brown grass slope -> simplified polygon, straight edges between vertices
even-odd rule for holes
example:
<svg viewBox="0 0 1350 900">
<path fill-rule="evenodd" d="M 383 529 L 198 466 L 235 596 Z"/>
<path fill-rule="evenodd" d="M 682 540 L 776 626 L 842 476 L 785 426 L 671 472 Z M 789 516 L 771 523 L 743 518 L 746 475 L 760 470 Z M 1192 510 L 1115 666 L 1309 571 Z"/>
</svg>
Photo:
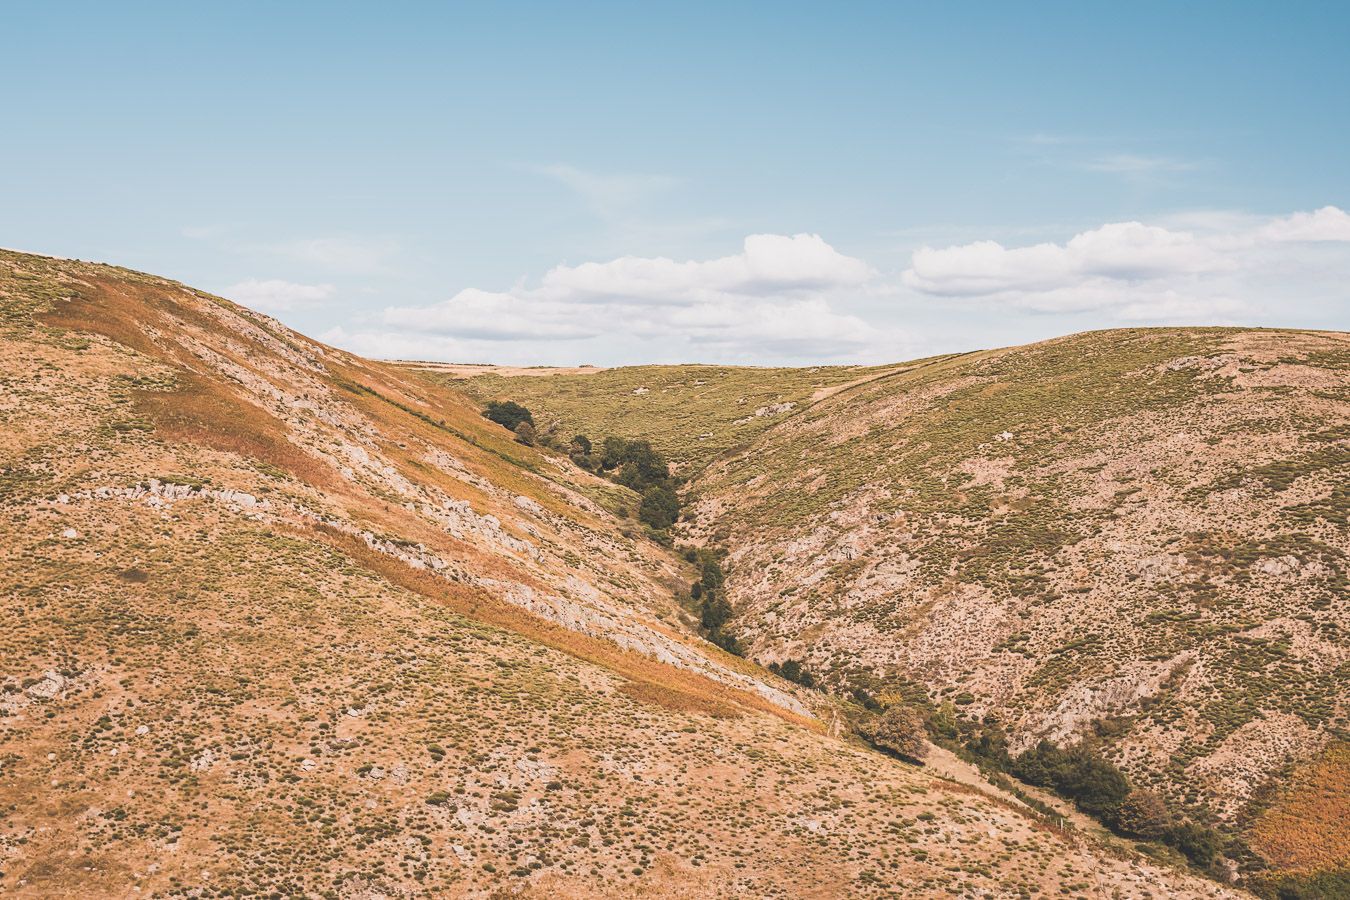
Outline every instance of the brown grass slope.
<svg viewBox="0 0 1350 900">
<path fill-rule="evenodd" d="M 589 497 L 604 487 L 566 464 L 514 443 L 456 392 L 313 342 L 267 318 L 176 283 L 118 268 L 0 252 L 0 814 L 0 892 L 13 896 L 374 897 L 529 895 L 536 896 L 1219 896 L 1224 888 L 1048 828 L 1017 807 L 826 735 L 799 692 L 695 638 L 670 586 L 690 577 L 663 549 L 629 536 Z"/>
<path fill-rule="evenodd" d="M 737 453 L 713 464 L 695 481 L 694 536 L 730 548 L 729 587 L 738 615 L 734 625 L 762 662 L 796 655 L 837 690 L 890 691 L 953 707 L 970 722 L 993 717 L 1011 732 L 1014 751 L 1044 737 L 1068 744 L 1089 736 L 1135 780 L 1241 837 L 1276 797 L 1290 772 L 1350 736 L 1350 530 L 1350 334 L 1224 329 L 1145 329 L 1092 333 L 941 361 L 850 388 L 793 414 Z M 1340 828 L 1350 808 L 1304 822 L 1302 855 L 1288 846 L 1291 829 L 1268 824 L 1253 845 L 1273 863 L 1315 858 L 1331 869 L 1349 865 Z"/>
</svg>

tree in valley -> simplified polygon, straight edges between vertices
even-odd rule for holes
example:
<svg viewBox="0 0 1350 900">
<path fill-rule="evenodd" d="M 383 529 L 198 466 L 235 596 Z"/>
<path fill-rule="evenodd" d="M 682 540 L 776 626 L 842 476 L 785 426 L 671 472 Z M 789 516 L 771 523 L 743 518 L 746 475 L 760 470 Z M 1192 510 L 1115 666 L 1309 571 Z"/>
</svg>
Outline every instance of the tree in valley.
<svg viewBox="0 0 1350 900">
<path fill-rule="evenodd" d="M 928 752 L 927 731 L 923 717 L 919 712 L 908 706 L 895 705 L 865 721 L 858 732 L 874 746 L 916 763 L 923 763 Z"/>
<path fill-rule="evenodd" d="M 490 401 L 483 412 L 484 417 L 514 432 L 520 422 L 528 422 L 533 428 L 534 422 L 532 414 L 527 408 L 513 401 Z"/>
</svg>

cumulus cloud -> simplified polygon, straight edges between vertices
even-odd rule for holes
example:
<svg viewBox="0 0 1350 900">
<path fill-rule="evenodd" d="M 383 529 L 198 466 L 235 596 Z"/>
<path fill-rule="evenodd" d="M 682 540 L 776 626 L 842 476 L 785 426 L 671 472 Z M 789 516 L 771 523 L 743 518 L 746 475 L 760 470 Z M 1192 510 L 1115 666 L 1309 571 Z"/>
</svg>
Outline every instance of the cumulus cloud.
<svg viewBox="0 0 1350 900">
<path fill-rule="evenodd" d="M 613 350 L 655 352 L 660 358 L 742 361 L 856 357 L 885 338 L 887 332 L 836 308 L 838 300 L 874 289 L 878 274 L 865 262 L 838 252 L 817 234 L 747 236 L 740 253 L 708 260 L 677 261 L 669 258 L 624 257 L 550 269 L 536 285 L 519 285 L 505 292 L 466 288 L 438 305 L 386 307 L 373 328 L 328 333 L 325 338 L 373 355 L 428 356 L 452 354 L 459 359 L 520 357 L 522 352 L 575 361 L 590 349 L 586 342 L 602 339 Z"/>
<path fill-rule="evenodd" d="M 1255 308 L 1264 298 L 1252 290 L 1277 271 L 1296 271 L 1314 282 L 1330 268 L 1345 273 L 1350 266 L 1350 216 L 1336 207 L 1253 221 L 1249 217 L 1221 216 L 1194 217 L 1192 229 L 1132 222 L 1112 223 L 1078 234 L 1065 242 L 1009 248 L 991 240 L 941 248 L 924 247 L 914 252 L 901 280 L 908 288 L 929 296 L 982 302 L 1040 312 L 1107 311 L 1127 320 L 1196 321 L 1224 319 Z M 1313 245 L 1333 246 L 1329 254 Z"/>
<path fill-rule="evenodd" d="M 427 305 L 393 305 L 320 336 L 330 342 L 370 356 L 520 364 L 707 362 L 774 364 L 888 362 L 935 353 L 1038 339 L 1079 330 L 1123 325 L 1230 324 L 1344 329 L 1350 314 L 1350 215 L 1336 206 L 1273 217 L 1213 210 L 1175 214 L 1159 220 L 1106 223 L 1059 241 L 1009 246 L 992 239 L 917 249 L 890 275 L 836 249 L 817 234 L 751 234 L 735 253 L 704 260 L 634 255 L 551 268 L 540 277 L 502 289 L 467 288 Z"/>
<path fill-rule="evenodd" d="M 221 295 L 245 306 L 267 312 L 285 312 L 315 306 L 332 295 L 335 286 L 328 284 L 305 284 L 276 279 L 247 279 L 223 289 Z"/>
<path fill-rule="evenodd" d="M 1272 220 L 1257 233 L 1257 239 L 1276 242 L 1299 242 L 1312 243 L 1335 242 L 1350 242 L 1350 214 L 1336 207 L 1328 206 L 1312 212 L 1299 212 Z"/>
</svg>

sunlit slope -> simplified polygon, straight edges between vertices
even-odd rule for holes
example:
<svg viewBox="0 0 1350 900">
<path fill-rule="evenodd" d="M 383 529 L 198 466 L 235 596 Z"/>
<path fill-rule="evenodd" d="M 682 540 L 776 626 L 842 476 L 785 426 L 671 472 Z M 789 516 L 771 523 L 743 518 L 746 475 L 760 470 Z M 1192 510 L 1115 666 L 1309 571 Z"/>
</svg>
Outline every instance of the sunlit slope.
<svg viewBox="0 0 1350 900">
<path fill-rule="evenodd" d="M 1222 888 L 1055 832 L 1024 810 L 830 736 L 813 714 L 820 702 L 697 639 L 670 586 L 688 582 L 683 562 L 625 530 L 587 496 L 606 487 L 563 461 L 518 444 L 457 393 L 309 340 L 260 315 L 163 279 L 105 266 L 6 253 L 0 255 L 0 742 L 0 888 L 17 896 L 481 896 L 503 891 L 535 896 L 934 896 L 1080 891 L 1103 883 L 1123 897 L 1220 895 Z"/>
<path fill-rule="evenodd" d="M 682 472 L 696 471 L 723 452 L 748 442 L 766 429 L 843 386 L 891 371 L 896 367 L 829 366 L 802 368 L 760 368 L 693 365 L 639 366 L 600 370 L 590 374 L 562 374 L 533 377 L 476 374 L 467 378 L 433 372 L 429 376 L 461 389 L 482 402 L 510 398 L 532 409 L 540 426 L 554 429 L 564 442 L 579 432 L 594 440 L 609 435 L 648 440 Z"/>
<path fill-rule="evenodd" d="M 1137 781 L 1239 835 L 1279 793 L 1288 771 L 1345 741 L 1350 723 L 1350 583 L 1347 578 L 1350 465 L 1350 338 L 1347 334 L 1223 329 L 1154 329 L 1099 332 L 947 360 L 841 391 L 785 420 L 735 455 L 713 463 L 692 487 L 698 511 L 692 533 L 731 550 L 728 585 L 739 616 L 733 624 L 760 660 L 799 656 L 835 690 L 894 691 L 935 707 L 948 701 L 967 722 L 994 721 L 1008 730 L 1015 751 L 1044 736 L 1064 745 L 1090 735 Z M 1329 834 L 1311 825 L 1302 840 L 1325 844 Z"/>
</svg>

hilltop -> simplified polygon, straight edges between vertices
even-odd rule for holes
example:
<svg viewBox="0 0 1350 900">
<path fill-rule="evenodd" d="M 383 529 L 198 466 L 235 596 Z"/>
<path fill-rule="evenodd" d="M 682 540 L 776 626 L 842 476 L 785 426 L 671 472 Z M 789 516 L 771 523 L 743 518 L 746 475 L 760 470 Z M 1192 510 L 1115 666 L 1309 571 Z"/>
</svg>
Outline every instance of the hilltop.
<svg viewBox="0 0 1350 900">
<path fill-rule="evenodd" d="M 1177 814 L 1211 825 L 1245 872 L 1269 886 L 1291 871 L 1308 884 L 1350 867 L 1346 751 L 1350 730 L 1350 582 L 1347 577 L 1350 458 L 1350 334 L 1209 328 L 1117 330 L 875 369 L 746 370 L 716 367 L 633 367 L 580 378 L 470 378 L 463 386 L 480 397 L 510 396 L 541 408 L 561 433 L 627 428 L 687 462 L 687 515 L 678 539 L 724 550 L 733 628 L 759 663 L 796 660 L 836 698 L 913 705 L 970 757 L 996 768 L 1042 741 L 1089 748 Z"/>
<path fill-rule="evenodd" d="M 509 397 L 537 412 L 543 429 L 555 431 L 564 441 L 576 433 L 647 440 L 685 474 L 698 471 L 717 456 L 748 441 L 797 410 L 850 385 L 893 372 L 896 367 L 829 366 L 802 368 L 767 368 L 692 365 L 642 366 L 592 370 L 583 374 L 574 370 L 451 366 L 406 363 L 436 381 L 454 387 L 483 402 Z"/>
<path fill-rule="evenodd" d="M 503 892 L 531 896 L 1228 896 L 1230 889 L 1142 854 L 1130 844 L 1067 830 L 978 779 L 955 780 L 874 751 L 837 728 L 837 704 L 702 641 L 686 604 L 691 565 L 607 510 L 617 487 L 483 419 L 477 401 L 404 367 L 362 359 L 303 337 L 272 319 L 170 280 L 103 265 L 0 252 L 0 614 L 0 890 L 20 896 L 487 896 Z M 818 391 L 814 374 L 793 390 Z"/>
</svg>

